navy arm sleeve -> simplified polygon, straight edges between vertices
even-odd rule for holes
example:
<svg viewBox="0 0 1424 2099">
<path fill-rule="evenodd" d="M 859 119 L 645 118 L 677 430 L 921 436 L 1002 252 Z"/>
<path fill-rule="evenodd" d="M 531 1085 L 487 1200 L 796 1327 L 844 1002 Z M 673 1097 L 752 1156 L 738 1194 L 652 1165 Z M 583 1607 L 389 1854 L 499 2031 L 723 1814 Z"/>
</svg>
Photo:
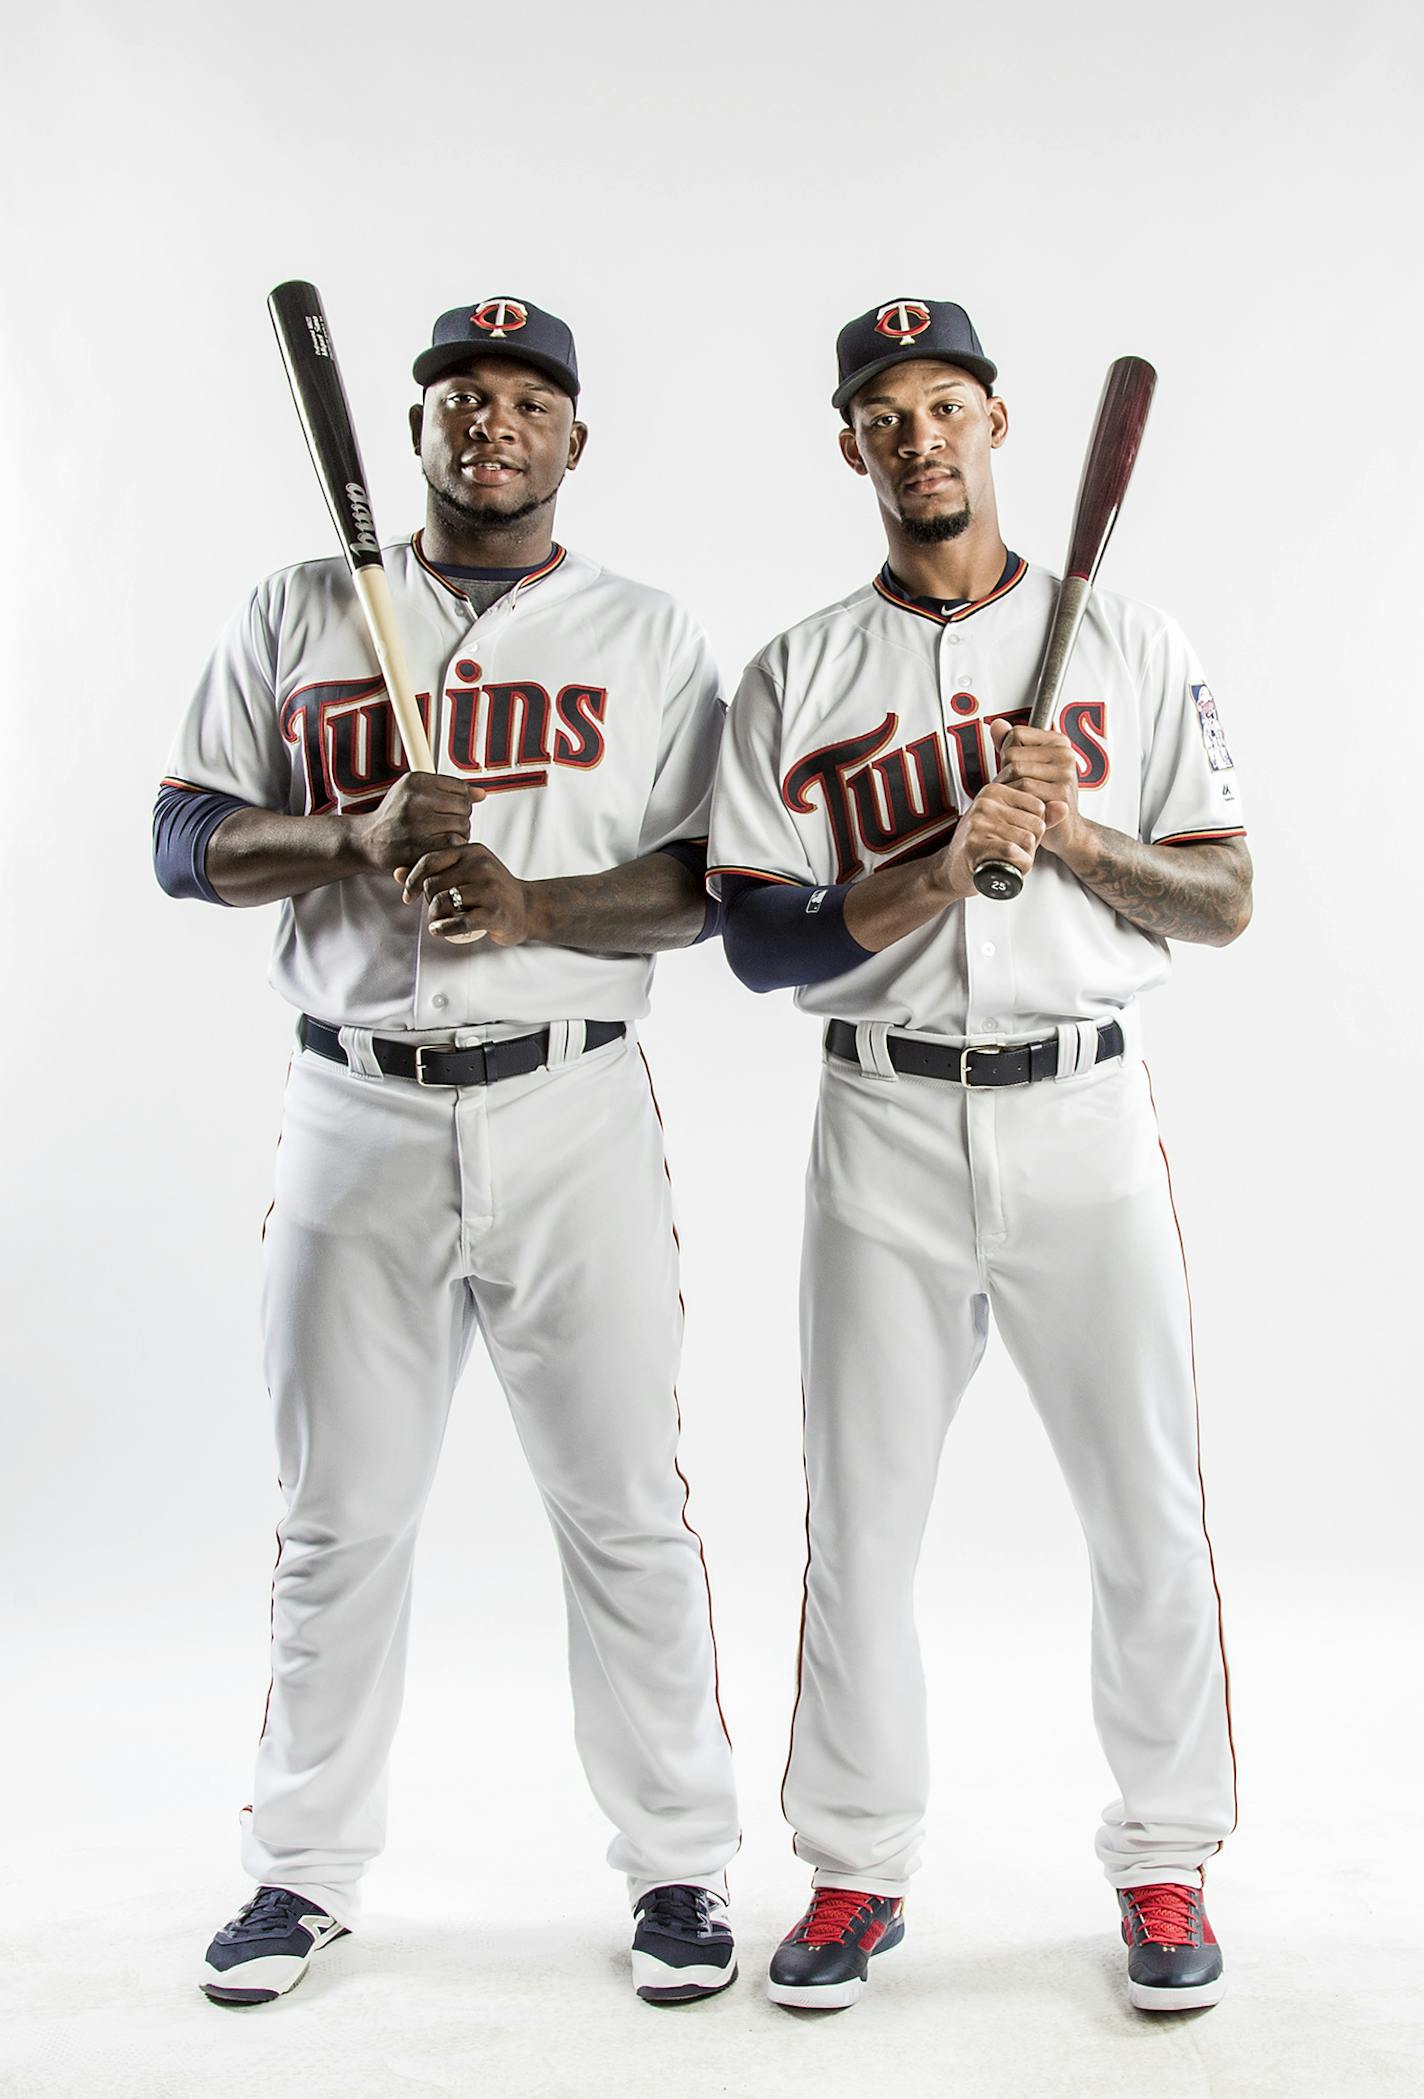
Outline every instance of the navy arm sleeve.
<svg viewBox="0 0 1424 2099">
<path fill-rule="evenodd" d="M 153 853 L 156 878 L 167 894 L 176 898 L 192 898 L 227 906 L 208 881 L 205 870 L 206 850 L 212 834 L 228 815 L 253 805 L 234 795 L 164 781 L 160 787 L 153 811 Z"/>
<path fill-rule="evenodd" d="M 656 849 L 676 860 L 696 876 L 699 882 L 705 882 L 707 867 L 707 839 L 680 839 L 669 842 Z M 695 945 L 719 934 L 722 928 L 723 914 L 721 905 L 709 895 L 702 928 L 691 945 Z"/>
<path fill-rule="evenodd" d="M 843 910 L 850 883 L 822 887 L 765 880 L 741 874 L 722 873 L 723 942 L 732 969 L 749 988 L 759 992 L 818 983 L 845 974 L 870 958 L 872 951 L 863 947 L 847 929 Z"/>
</svg>

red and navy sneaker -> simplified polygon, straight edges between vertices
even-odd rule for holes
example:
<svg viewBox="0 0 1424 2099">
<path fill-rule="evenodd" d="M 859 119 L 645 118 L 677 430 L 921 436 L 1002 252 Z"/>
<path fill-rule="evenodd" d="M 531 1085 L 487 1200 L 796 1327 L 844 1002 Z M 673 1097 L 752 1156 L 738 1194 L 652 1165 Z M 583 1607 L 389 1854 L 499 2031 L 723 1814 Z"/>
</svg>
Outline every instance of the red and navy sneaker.
<svg viewBox="0 0 1424 2099">
<path fill-rule="evenodd" d="M 281 1888 L 263 1885 L 230 1923 L 217 1932 L 207 1951 L 200 1986 L 211 2001 L 243 2006 L 269 2002 L 292 1989 L 301 1980 L 315 1954 L 348 1931 L 314 1902 Z"/>
<path fill-rule="evenodd" d="M 1129 2000 L 1136 2007 L 1152 2011 L 1198 2009 L 1216 2004 L 1225 1992 L 1222 1954 L 1205 1912 L 1201 1888 L 1163 1882 L 1118 1890 L 1123 1938 L 1128 1948 Z"/>
<path fill-rule="evenodd" d="M 647 1891 L 634 1908 L 635 1927 L 631 1957 L 635 1991 L 646 2002 L 662 2004 L 687 2002 L 719 1993 L 737 1979 L 734 1940 L 726 1921 L 727 1905 L 721 1896 L 702 1886 L 670 1883 Z"/>
<path fill-rule="evenodd" d="M 768 1993 L 772 2001 L 786 2006 L 816 2009 L 841 2009 L 856 2003 L 866 1984 L 869 1958 L 896 1946 L 904 1936 L 903 1899 L 819 1885 L 813 1890 L 811 1906 L 779 1946 L 769 1966 Z"/>
</svg>

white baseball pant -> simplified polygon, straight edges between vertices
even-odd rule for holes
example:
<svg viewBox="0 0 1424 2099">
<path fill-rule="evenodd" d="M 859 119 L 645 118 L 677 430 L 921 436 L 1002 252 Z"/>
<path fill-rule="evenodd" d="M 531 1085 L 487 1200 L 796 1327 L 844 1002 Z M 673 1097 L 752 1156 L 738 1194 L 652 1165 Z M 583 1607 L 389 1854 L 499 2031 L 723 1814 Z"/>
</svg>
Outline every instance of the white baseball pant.
<svg viewBox="0 0 1424 2099">
<path fill-rule="evenodd" d="M 437 1090 L 356 1073 L 303 1050 L 292 1061 L 264 1257 L 265 1355 L 285 1502 L 273 1596 L 271 1688 L 242 1860 L 257 1881 L 291 1888 L 349 1924 L 359 1911 L 361 1873 L 385 1841 L 385 1769 L 402 1699 L 415 1544 L 454 1389 L 476 1330 L 482 1333 L 556 1536 L 566 1593 L 576 1743 L 597 1802 L 617 1830 L 608 1855 L 634 1894 L 666 1880 L 720 1886 L 739 1837 L 729 1749 L 717 1702 L 708 1591 L 699 1540 L 685 1521 L 675 1381 L 681 1336 L 677 1259 L 659 1121 L 642 1057 L 630 1038 L 578 1056 L 579 1023 L 555 1024 L 555 1065 L 493 1086 Z M 346 1030 L 350 1053 L 373 1074 L 368 1037 Z M 461 1046 L 497 1031 L 465 1030 Z"/>
<path fill-rule="evenodd" d="M 1096 1848 L 1111 1883 L 1194 1882 L 1235 1822 L 1235 1781 L 1218 1592 L 1204 1520 L 1189 1305 L 1181 1246 L 1145 1070 L 1137 1056 L 1020 1088 L 978 1091 L 892 1072 L 883 1054 L 884 1030 L 859 1029 L 861 1067 L 827 1056 L 808 1178 L 801 1296 L 810 1544 L 799 1687 L 783 1801 L 801 1855 L 821 1883 L 902 1895 L 921 1858 L 929 1766 L 923 1670 L 913 1617 L 913 1581 L 946 1431 L 981 1356 L 992 1314 L 1048 1433 L 1086 1536 L 1093 1588 L 1092 1681 L 1095 1722 L 1120 1796 L 1105 1809 Z M 1074 1071 L 1072 1030 L 1059 1070 Z"/>
</svg>

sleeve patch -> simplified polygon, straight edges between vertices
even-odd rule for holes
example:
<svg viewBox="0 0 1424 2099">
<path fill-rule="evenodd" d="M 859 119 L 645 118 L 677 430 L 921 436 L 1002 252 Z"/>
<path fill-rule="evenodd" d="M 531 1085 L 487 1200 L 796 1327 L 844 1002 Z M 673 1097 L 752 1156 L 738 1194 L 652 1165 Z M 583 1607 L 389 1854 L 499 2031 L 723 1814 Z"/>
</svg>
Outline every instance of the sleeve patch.
<svg viewBox="0 0 1424 2099">
<path fill-rule="evenodd" d="M 1194 683 L 1191 688 L 1209 764 L 1214 772 L 1221 773 L 1233 770 L 1233 762 L 1219 717 L 1214 697 L 1206 683 Z"/>
</svg>

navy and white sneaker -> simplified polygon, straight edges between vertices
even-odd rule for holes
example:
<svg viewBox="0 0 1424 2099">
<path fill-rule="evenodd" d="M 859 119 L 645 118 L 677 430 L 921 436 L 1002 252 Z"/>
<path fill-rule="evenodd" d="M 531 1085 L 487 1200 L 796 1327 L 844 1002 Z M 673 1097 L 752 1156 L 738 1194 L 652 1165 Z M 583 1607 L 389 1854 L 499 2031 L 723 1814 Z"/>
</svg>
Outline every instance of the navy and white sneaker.
<svg viewBox="0 0 1424 2099">
<path fill-rule="evenodd" d="M 702 1886 L 671 1884 L 654 1888 L 641 1897 L 634 1909 L 635 1928 L 632 1944 L 632 1973 L 637 1996 L 650 2003 L 681 2003 L 714 1995 L 732 1984 L 737 1974 L 733 1936 L 726 1921 L 727 1905 L 721 1896 Z"/>
<path fill-rule="evenodd" d="M 348 1932 L 316 1903 L 282 1888 L 263 1886 L 216 1935 L 207 1950 L 200 1986 L 211 2001 L 240 2005 L 269 2002 L 297 1986 L 317 1952 Z"/>
<path fill-rule="evenodd" d="M 835 2010 L 852 2006 L 864 1991 L 870 1958 L 899 1944 L 904 1935 L 903 1899 L 817 1885 L 810 1907 L 774 1953 L 768 1974 L 768 1994 L 772 2001 L 792 2008 Z"/>
</svg>

